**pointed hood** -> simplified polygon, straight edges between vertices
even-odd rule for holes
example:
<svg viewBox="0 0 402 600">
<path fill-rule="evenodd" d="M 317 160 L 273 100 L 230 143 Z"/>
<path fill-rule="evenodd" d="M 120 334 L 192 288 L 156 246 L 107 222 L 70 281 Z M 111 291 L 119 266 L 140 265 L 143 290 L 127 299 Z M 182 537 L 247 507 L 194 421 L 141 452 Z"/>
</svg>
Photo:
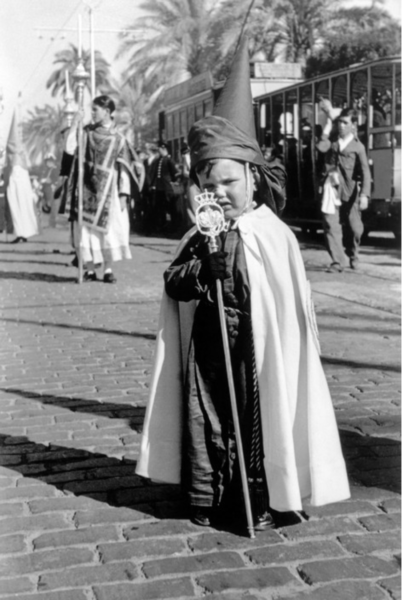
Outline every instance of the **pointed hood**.
<svg viewBox="0 0 402 600">
<path fill-rule="evenodd" d="M 213 115 L 200 120 L 195 123 L 189 132 L 188 141 L 191 157 L 191 162 L 193 169 L 201 161 L 218 158 L 228 158 L 263 166 L 264 160 L 256 138 L 250 80 L 248 45 L 248 39 L 244 37 L 234 58 L 230 72 L 213 111 Z"/>
<path fill-rule="evenodd" d="M 18 126 L 18 122 L 17 109 L 14 112 L 6 147 L 7 163 L 8 168 L 10 169 L 15 166 L 18 165 L 26 169 L 28 168 L 26 157 Z"/>
<path fill-rule="evenodd" d="M 248 37 L 243 37 L 242 41 L 233 61 L 230 72 L 213 111 L 213 115 L 224 118 L 234 124 L 251 138 L 255 140 L 256 134 L 253 111 L 253 105 L 250 82 L 249 54 L 248 47 Z"/>
</svg>

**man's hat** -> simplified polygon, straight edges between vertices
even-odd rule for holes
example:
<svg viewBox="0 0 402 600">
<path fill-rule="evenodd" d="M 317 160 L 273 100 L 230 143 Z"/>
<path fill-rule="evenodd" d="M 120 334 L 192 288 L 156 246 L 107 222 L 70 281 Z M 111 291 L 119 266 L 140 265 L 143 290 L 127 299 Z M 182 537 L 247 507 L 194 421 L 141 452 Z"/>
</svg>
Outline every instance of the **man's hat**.
<svg viewBox="0 0 402 600">
<path fill-rule="evenodd" d="M 219 158 L 226 158 L 248 162 L 258 165 L 264 165 L 264 160 L 256 138 L 250 82 L 248 39 L 244 37 L 234 58 L 230 72 L 213 111 L 213 115 L 196 122 L 191 129 L 188 136 L 188 140 L 191 156 L 191 162 L 193 169 L 201 161 Z"/>
</svg>

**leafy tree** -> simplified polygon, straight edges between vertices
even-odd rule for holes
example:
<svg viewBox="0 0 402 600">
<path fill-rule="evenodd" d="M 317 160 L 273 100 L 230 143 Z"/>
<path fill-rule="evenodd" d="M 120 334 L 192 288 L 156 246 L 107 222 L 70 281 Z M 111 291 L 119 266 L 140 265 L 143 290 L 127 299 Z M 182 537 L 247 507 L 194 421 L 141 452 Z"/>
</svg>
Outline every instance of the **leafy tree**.
<svg viewBox="0 0 402 600">
<path fill-rule="evenodd" d="M 370 8 L 363 8 L 342 9 L 333 14 L 331 21 L 328 25 L 324 44 L 307 59 L 306 76 L 310 77 L 347 67 L 353 64 L 392 55 L 399 55 L 401 50 L 400 25 L 386 10 L 373 4 Z"/>
<path fill-rule="evenodd" d="M 66 90 L 66 83 L 65 74 L 68 70 L 71 89 L 74 87 L 74 79 L 73 75 L 78 63 L 78 48 L 70 43 L 70 47 L 56 53 L 53 64 L 58 65 L 56 69 L 51 75 L 46 83 L 46 87 L 51 90 L 52 97 L 58 94 L 64 94 Z M 95 50 L 95 87 L 101 93 L 109 93 L 112 89 L 110 82 L 110 66 L 99 51 Z M 82 56 L 85 69 L 89 74 L 91 69 L 90 52 L 83 50 Z M 87 79 L 86 84 L 87 89 L 90 90 L 90 78 Z"/>
<path fill-rule="evenodd" d="M 61 144 L 60 132 L 63 125 L 64 116 L 63 112 L 59 106 L 55 107 L 48 104 L 41 107 L 37 106 L 30 110 L 27 117 L 24 121 L 22 127 L 23 140 L 26 146 L 29 159 L 31 163 L 39 163 L 43 161 L 45 155 L 50 152 L 57 157 L 61 152 L 60 144 Z"/>
</svg>

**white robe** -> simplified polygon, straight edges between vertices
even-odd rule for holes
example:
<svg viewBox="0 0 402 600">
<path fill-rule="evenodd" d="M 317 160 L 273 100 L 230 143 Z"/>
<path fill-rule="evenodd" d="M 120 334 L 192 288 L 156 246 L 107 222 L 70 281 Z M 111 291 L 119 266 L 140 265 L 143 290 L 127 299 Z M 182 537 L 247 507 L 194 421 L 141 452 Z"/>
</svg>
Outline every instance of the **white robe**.
<svg viewBox="0 0 402 600">
<path fill-rule="evenodd" d="M 14 232 L 17 237 L 29 238 L 39 233 L 38 223 L 35 211 L 35 197 L 30 180 L 28 171 L 20 165 L 14 165 L 11 170 L 7 190 L 7 198 L 10 210 Z"/>
<path fill-rule="evenodd" d="M 251 307 L 253 332 L 260 397 L 265 469 L 268 485 L 271 507 L 279 511 L 302 510 L 302 501 L 308 499 L 312 505 L 321 505 L 346 499 L 350 496 L 349 486 L 330 394 L 321 363 L 310 289 L 297 241 L 292 231 L 264 206 L 239 218 L 238 227 L 243 241 L 251 291 Z M 154 480 L 172 483 L 180 483 L 182 414 L 184 368 L 190 336 L 194 303 L 177 303 L 164 294 L 162 301 L 154 367 L 141 447 L 136 473 Z"/>
</svg>

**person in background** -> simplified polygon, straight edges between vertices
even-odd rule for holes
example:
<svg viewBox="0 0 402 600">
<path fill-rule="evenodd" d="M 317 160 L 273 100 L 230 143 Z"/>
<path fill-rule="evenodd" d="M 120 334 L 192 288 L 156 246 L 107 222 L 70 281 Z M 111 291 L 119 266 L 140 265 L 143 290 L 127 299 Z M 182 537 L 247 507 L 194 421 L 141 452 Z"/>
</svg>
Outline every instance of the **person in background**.
<svg viewBox="0 0 402 600">
<path fill-rule="evenodd" d="M 151 183 L 152 165 L 155 160 L 159 157 L 158 148 L 156 143 L 148 143 L 146 146 L 145 157 L 143 162 L 145 170 L 145 179 L 142 192 L 142 196 L 144 215 L 144 227 L 146 235 L 151 234 L 153 230 L 153 224 L 155 215 L 153 215 L 153 191 L 151 191 Z"/>
<path fill-rule="evenodd" d="M 171 183 L 175 182 L 178 174 L 174 163 L 170 156 L 167 144 L 163 141 L 159 141 L 158 146 L 158 156 L 156 160 L 154 159 L 150 168 L 151 209 L 154 216 L 155 231 L 160 232 L 166 229 L 167 221 L 167 213 L 169 213 L 171 219 L 171 223 L 174 223 L 176 216 L 176 208 L 174 204 L 174 193 Z"/>
<path fill-rule="evenodd" d="M 330 177 L 340 201 L 339 205 L 333 207 L 332 212 L 322 212 L 323 223 L 326 246 L 332 260 L 327 272 L 342 272 L 346 264 L 348 256 L 350 268 L 354 270 L 358 268 L 360 242 L 364 229 L 360 211 L 367 210 L 371 184 L 371 176 L 365 148 L 357 137 L 357 129 L 358 117 L 356 111 L 351 108 L 344 108 L 337 118 L 337 139 L 331 143 L 329 137 L 330 126 L 324 126 L 325 137 L 317 145 L 318 150 L 325 153 L 325 175 Z"/>
<path fill-rule="evenodd" d="M 44 176 L 41 181 L 44 200 L 42 210 L 50 215 L 49 220 L 49 224 L 52 228 L 56 226 L 56 216 L 59 206 L 59 202 L 54 200 L 54 194 L 58 180 L 58 169 L 55 157 L 52 153 L 46 154 L 44 159 L 45 165 L 44 172 Z"/>
<path fill-rule="evenodd" d="M 83 223 L 81 237 L 79 240 L 77 222 L 78 190 L 77 131 L 79 121 L 83 116 L 78 112 L 66 139 L 66 152 L 75 157 L 69 177 L 68 190 L 70 197 L 70 218 L 74 223 L 74 245 L 77 250 L 79 243 L 85 268 L 84 281 L 97 281 L 96 266 L 104 264 L 103 283 L 116 283 L 116 278 L 112 270 L 113 262 L 131 258 L 129 243 L 130 226 L 127 203 L 132 195 L 132 185 L 139 189 L 141 184 L 135 173 L 134 164 L 139 160 L 125 138 L 115 127 L 113 119 L 115 105 L 112 99 L 105 94 L 95 98 L 92 105 L 92 124 L 84 128 L 84 164 Z"/>
</svg>

